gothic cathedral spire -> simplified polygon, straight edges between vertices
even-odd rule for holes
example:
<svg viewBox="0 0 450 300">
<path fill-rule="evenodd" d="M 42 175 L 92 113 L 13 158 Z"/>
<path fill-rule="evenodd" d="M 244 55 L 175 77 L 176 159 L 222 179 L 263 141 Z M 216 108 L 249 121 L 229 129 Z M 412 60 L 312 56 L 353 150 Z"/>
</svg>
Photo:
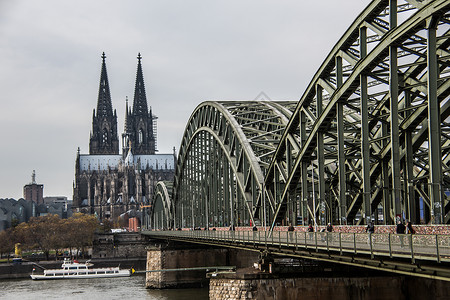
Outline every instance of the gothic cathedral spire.
<svg viewBox="0 0 450 300">
<path fill-rule="evenodd" d="M 90 140 L 89 151 L 90 154 L 119 154 L 119 144 L 117 130 L 117 118 L 116 111 L 113 112 L 112 104 L 106 68 L 105 58 L 106 58 L 104 51 L 102 57 L 102 64 L 98 96 L 97 107 L 97 112 L 94 108 L 93 114 L 92 129 Z"/>
<path fill-rule="evenodd" d="M 142 57 L 139 52 L 137 59 L 138 57 L 138 62 L 136 78 L 134 95 L 133 108 L 133 115 L 136 116 L 146 116 L 148 113 L 147 98 L 146 100 L 145 86 L 144 82 L 142 69 L 141 62 Z"/>
<path fill-rule="evenodd" d="M 133 154 L 138 155 L 146 155 L 155 154 L 156 150 L 155 135 L 153 124 L 156 119 L 148 109 L 144 80 L 141 62 L 142 58 L 140 52 L 137 57 L 138 61 L 133 106 L 131 111 L 128 110 L 128 104 L 126 104 L 126 114 L 125 119 L 126 119 L 124 131 L 122 135 L 122 142 L 123 146 L 122 153 L 124 157 L 128 152 L 130 146 L 133 150 Z"/>
</svg>

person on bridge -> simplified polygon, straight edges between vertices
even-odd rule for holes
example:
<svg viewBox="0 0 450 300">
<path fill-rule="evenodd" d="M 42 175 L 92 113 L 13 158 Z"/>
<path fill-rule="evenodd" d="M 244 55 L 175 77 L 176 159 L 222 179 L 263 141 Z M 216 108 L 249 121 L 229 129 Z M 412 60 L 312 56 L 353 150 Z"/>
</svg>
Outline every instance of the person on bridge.
<svg viewBox="0 0 450 300">
<path fill-rule="evenodd" d="M 311 240 L 313 239 L 313 235 L 314 229 L 311 223 L 310 222 L 307 230 L 309 233 L 309 239 Z"/>
<path fill-rule="evenodd" d="M 292 224 L 293 223 L 289 223 L 288 231 L 289 233 L 289 239 L 292 240 L 293 240 L 293 233 L 295 229 L 294 228 Z"/>
<path fill-rule="evenodd" d="M 333 226 L 330 224 L 332 223 L 328 223 L 327 227 L 326 228 L 327 233 L 327 237 L 330 243 L 331 241 L 332 243 L 332 238 Z"/>
<path fill-rule="evenodd" d="M 402 248 L 404 245 L 403 240 L 403 236 L 405 233 L 406 228 L 402 221 L 400 220 L 399 219 L 396 229 L 396 234 L 400 235 L 399 236 L 400 244 Z"/>
<path fill-rule="evenodd" d="M 412 224 L 410 221 L 408 221 L 406 227 L 406 234 L 415 234 L 415 230 L 413 229 Z"/>
<path fill-rule="evenodd" d="M 372 234 L 373 234 L 375 230 L 374 223 L 375 222 L 371 221 L 366 228 L 366 232 L 370 233 L 369 234 L 368 239 L 368 244 L 370 247 L 370 245 L 372 241 Z"/>
</svg>

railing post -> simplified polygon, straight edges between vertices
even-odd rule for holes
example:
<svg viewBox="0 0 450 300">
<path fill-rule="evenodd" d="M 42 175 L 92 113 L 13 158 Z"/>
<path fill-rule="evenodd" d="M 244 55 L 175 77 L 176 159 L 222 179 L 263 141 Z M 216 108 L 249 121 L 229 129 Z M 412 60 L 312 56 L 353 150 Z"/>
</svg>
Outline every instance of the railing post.
<svg viewBox="0 0 450 300">
<path fill-rule="evenodd" d="M 267 250 L 267 231 L 265 226 L 264 228 L 264 232 L 265 244 Z"/>
<path fill-rule="evenodd" d="M 389 257 L 392 258 L 392 250 L 391 239 L 391 235 L 392 237 L 391 233 L 388 234 L 389 242 Z"/>
<path fill-rule="evenodd" d="M 356 243 L 356 233 L 353 233 L 354 247 L 354 254 L 357 254 Z"/>
<path fill-rule="evenodd" d="M 436 234 L 435 236 L 436 238 L 436 246 L 437 262 L 439 263 L 441 262 L 439 250 L 439 235 Z"/>
<path fill-rule="evenodd" d="M 298 250 L 298 232 L 295 232 L 295 250 Z"/>
<path fill-rule="evenodd" d="M 306 250 L 308 248 L 307 239 L 306 235 L 307 237 L 307 233 L 305 231 L 304 238 L 304 243 Z"/>
<path fill-rule="evenodd" d="M 326 232 L 326 240 L 327 250 L 329 253 L 329 238 L 330 232 Z"/>
<path fill-rule="evenodd" d="M 373 251 L 372 239 L 372 235 L 373 234 L 369 233 L 369 237 L 370 251 L 372 260 L 374 258 Z"/>
<path fill-rule="evenodd" d="M 411 255 L 411 260 L 414 265 L 415 261 L 415 260 L 413 248 L 413 234 L 409 234 L 410 245 Z"/>
<path fill-rule="evenodd" d="M 278 231 L 278 237 L 279 237 L 278 241 L 279 245 L 279 249 L 281 249 L 281 231 Z"/>
<path fill-rule="evenodd" d="M 318 252 L 318 248 L 317 235 L 317 231 L 315 231 L 315 246 L 316 252 Z"/>
<path fill-rule="evenodd" d="M 340 254 L 342 257 L 342 251 L 343 253 L 342 248 L 342 234 L 343 233 L 339 232 L 339 242 Z"/>
</svg>

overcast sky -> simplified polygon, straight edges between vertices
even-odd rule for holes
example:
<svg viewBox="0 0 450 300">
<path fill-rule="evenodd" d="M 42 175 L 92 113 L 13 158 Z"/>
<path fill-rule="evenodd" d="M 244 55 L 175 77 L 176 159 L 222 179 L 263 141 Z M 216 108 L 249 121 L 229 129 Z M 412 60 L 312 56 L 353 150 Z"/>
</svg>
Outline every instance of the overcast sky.
<svg viewBox="0 0 450 300">
<path fill-rule="evenodd" d="M 101 66 L 101 53 L 106 52 L 106 61 L 113 106 L 117 110 L 119 137 L 122 133 L 126 96 L 132 104 L 137 65 L 137 53 L 141 52 L 148 104 L 158 118 L 157 147 L 160 153 L 172 153 L 173 146 L 178 151 L 186 123 L 196 106 L 205 100 L 254 100 L 262 91 L 273 100 L 298 100 L 321 63 L 344 32 L 368 4 L 370 0 L 327 0 L 313 1 L 291 0 L 141 0 L 137 1 L 91 0 L 65 1 L 61 0 L 0 0 L 0 129 L 1 137 L 0 168 L 0 198 L 23 198 L 23 185 L 31 181 L 32 170 L 36 170 L 36 181 L 44 186 L 44 196 L 66 196 L 71 200 L 77 147 L 84 153 L 89 153 L 89 136 L 92 126 L 92 110 L 96 107 Z"/>
</svg>

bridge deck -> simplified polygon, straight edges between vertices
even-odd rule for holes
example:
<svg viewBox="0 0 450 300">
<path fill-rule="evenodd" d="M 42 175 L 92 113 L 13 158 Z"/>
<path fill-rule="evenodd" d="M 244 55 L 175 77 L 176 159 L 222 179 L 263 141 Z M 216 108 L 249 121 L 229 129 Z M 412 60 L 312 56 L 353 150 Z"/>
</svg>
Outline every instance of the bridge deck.
<svg viewBox="0 0 450 300">
<path fill-rule="evenodd" d="M 208 231 L 194 230 L 192 231 L 146 231 L 142 233 L 155 238 L 169 239 L 193 243 L 197 243 L 227 247 L 241 248 L 253 251 L 266 251 L 275 255 L 294 256 L 346 264 L 410 275 L 446 280 L 450 281 L 450 235 L 418 235 L 376 234 L 315 232 L 311 233 L 303 232 L 282 232 L 278 231 L 273 233 L 261 231 L 254 232 L 250 231 Z"/>
</svg>

